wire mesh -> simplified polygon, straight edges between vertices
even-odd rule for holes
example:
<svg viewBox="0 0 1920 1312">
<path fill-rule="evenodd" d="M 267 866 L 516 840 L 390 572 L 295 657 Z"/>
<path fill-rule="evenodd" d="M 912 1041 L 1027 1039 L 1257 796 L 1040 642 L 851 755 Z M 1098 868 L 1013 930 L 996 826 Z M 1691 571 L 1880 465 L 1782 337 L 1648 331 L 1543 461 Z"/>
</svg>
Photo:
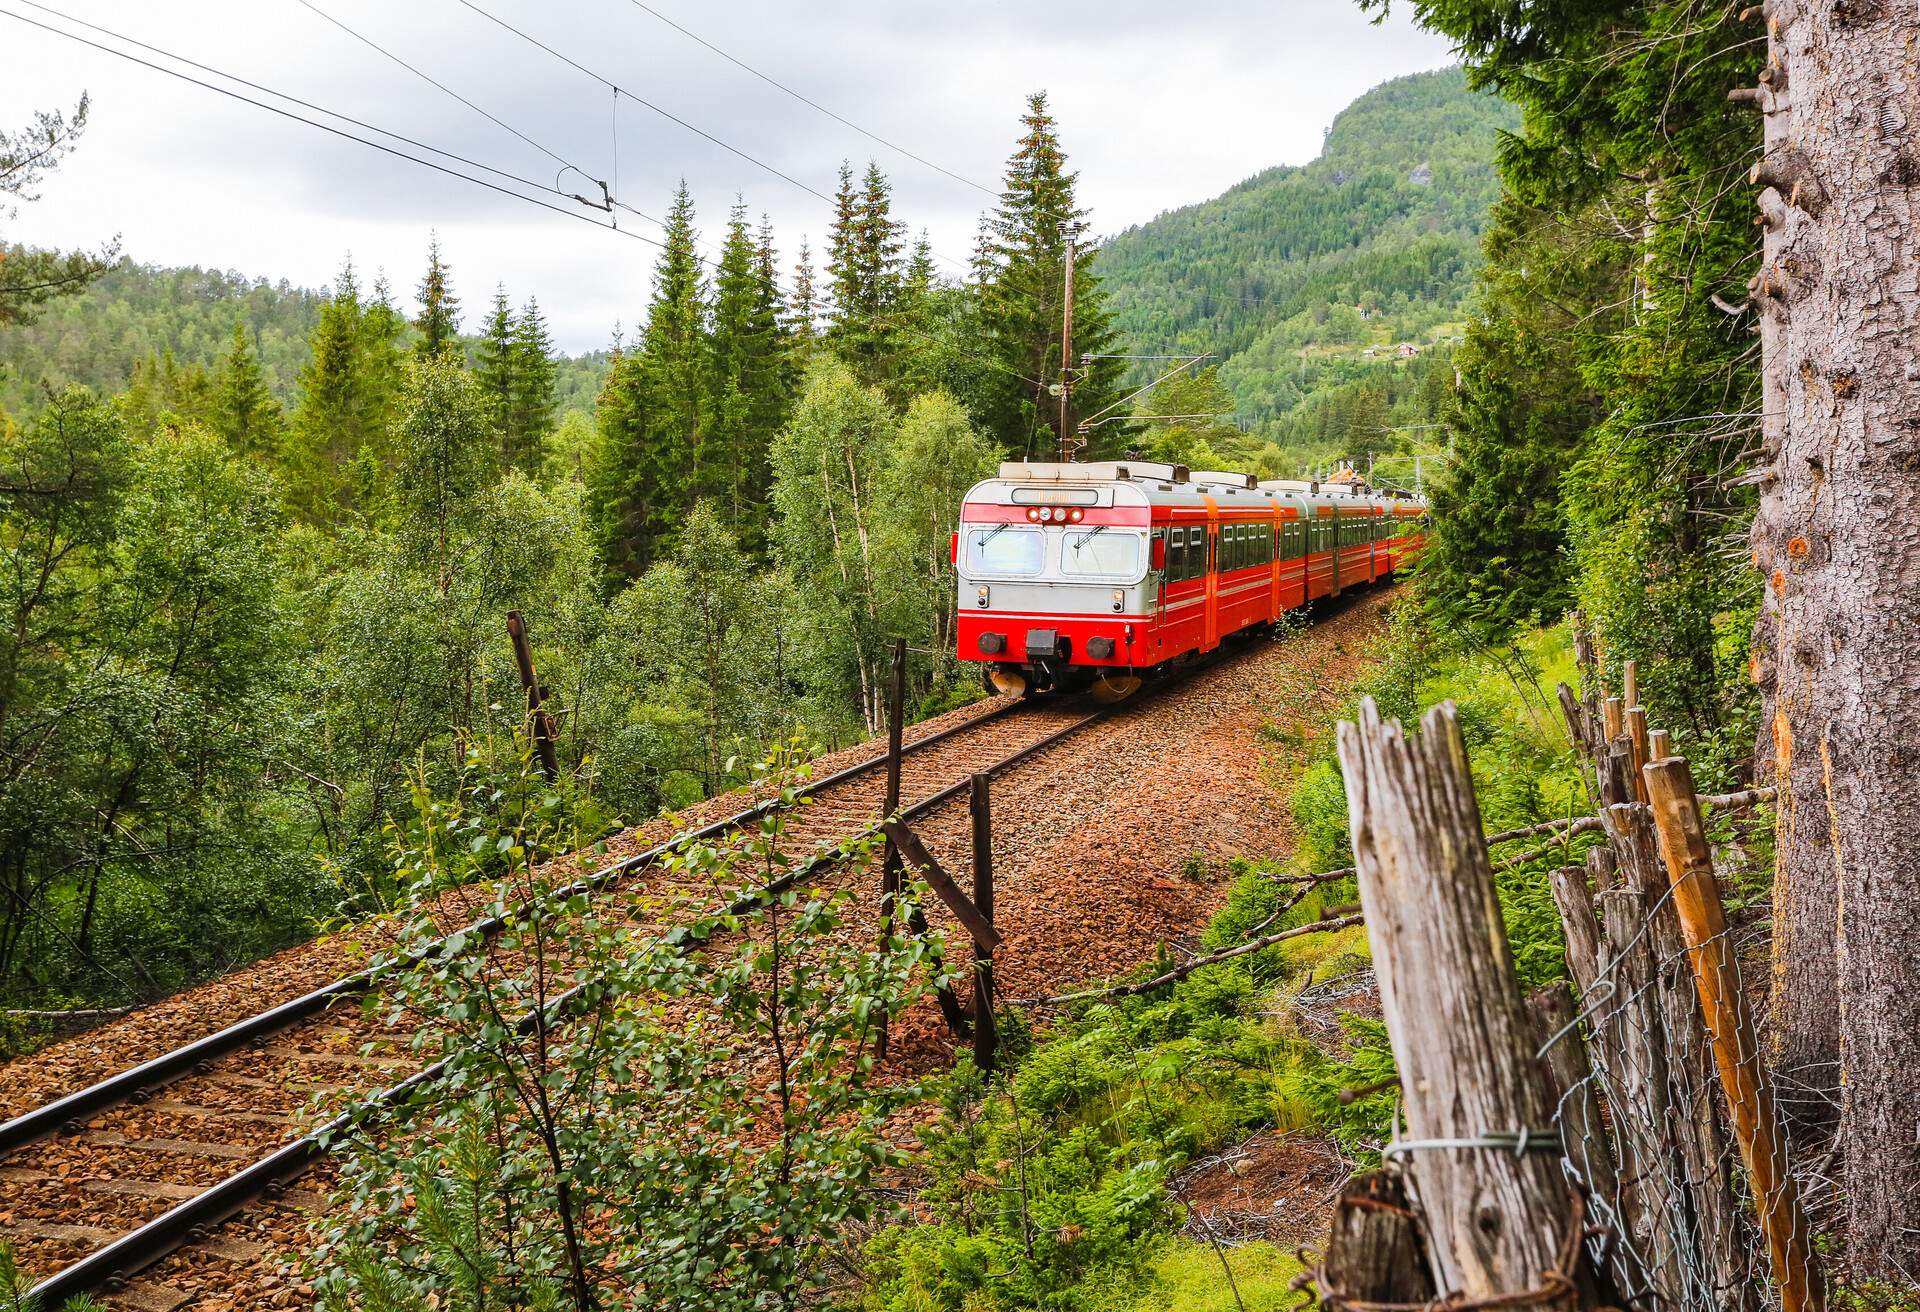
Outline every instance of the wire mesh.
<svg viewBox="0 0 1920 1312">
<path fill-rule="evenodd" d="M 1764 943 L 1765 923 L 1731 925 L 1718 943 L 1686 945 L 1666 879 L 1651 883 L 1660 866 L 1645 844 L 1652 831 L 1646 806 L 1615 807 L 1610 859 L 1590 860 L 1580 880 L 1592 877 L 1591 912 L 1598 951 L 1583 971 L 1577 962 L 1578 1009 L 1569 1022 L 1544 1035 L 1539 1054 L 1545 1067 L 1564 1076 L 1555 1114 L 1566 1178 L 1587 1199 L 1589 1258 L 1629 1307 L 1707 1312 L 1758 1312 L 1783 1306 L 1775 1269 L 1782 1232 L 1777 1220 L 1769 1233 L 1766 1218 L 1789 1219 L 1802 1246 L 1812 1246 L 1799 1196 L 1828 1197 L 1827 1165 L 1792 1144 L 1786 1122 L 1776 1116 L 1759 1116 L 1756 1131 L 1791 1172 L 1771 1196 L 1757 1198 L 1731 1119 L 1719 1069 L 1728 1061 L 1746 1062 L 1762 1083 L 1762 1101 L 1814 1094 L 1810 1087 L 1783 1095 L 1773 1087 L 1750 1024 L 1709 1033 L 1694 975 L 1693 954 L 1724 946 L 1743 1000 L 1757 997 L 1742 967 Z"/>
</svg>

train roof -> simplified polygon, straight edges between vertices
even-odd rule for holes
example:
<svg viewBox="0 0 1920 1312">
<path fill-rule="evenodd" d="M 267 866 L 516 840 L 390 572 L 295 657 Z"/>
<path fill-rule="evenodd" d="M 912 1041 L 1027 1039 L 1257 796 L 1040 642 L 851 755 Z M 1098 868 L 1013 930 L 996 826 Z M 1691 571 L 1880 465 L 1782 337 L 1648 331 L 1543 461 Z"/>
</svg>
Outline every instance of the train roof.
<svg viewBox="0 0 1920 1312">
<path fill-rule="evenodd" d="M 997 478 L 984 482 L 968 493 L 967 501 L 1009 502 L 1016 487 L 1063 492 L 1068 486 L 1090 490 L 1095 498 L 1083 504 L 1203 505 L 1209 497 L 1222 509 L 1264 509 L 1280 502 L 1314 515 L 1340 512 L 1409 515 L 1426 513 L 1426 501 L 1396 493 L 1376 492 L 1361 482 L 1326 484 L 1304 480 L 1261 480 L 1245 472 L 1188 469 L 1185 465 L 1136 460 L 1092 462 L 1003 461 Z"/>
</svg>

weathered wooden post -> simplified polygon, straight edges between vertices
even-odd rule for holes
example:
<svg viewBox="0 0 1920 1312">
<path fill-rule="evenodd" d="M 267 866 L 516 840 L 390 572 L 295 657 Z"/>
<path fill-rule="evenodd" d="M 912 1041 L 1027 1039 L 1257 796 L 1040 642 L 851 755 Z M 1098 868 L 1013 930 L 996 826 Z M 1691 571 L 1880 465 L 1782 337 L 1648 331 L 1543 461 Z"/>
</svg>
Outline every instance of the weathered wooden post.
<svg viewBox="0 0 1920 1312">
<path fill-rule="evenodd" d="M 895 638 L 888 690 L 887 715 L 888 736 L 885 775 L 883 818 L 892 818 L 900 806 L 904 684 L 906 639 Z M 898 844 L 889 836 L 885 841 L 881 877 L 879 931 L 882 947 L 895 930 L 893 922 L 895 902 L 901 887 L 901 866 Z M 888 1019 L 883 1012 L 879 1019 L 875 1045 L 875 1060 L 884 1060 L 888 1047 L 889 1032 Z"/>
<path fill-rule="evenodd" d="M 1649 760 L 1649 733 L 1645 707 L 1629 703 L 1625 713 L 1627 738 L 1632 752 L 1632 779 L 1638 801 L 1645 802 L 1649 800 L 1642 771 Z"/>
<path fill-rule="evenodd" d="M 521 680 L 525 691 L 536 752 L 543 773 L 550 782 L 558 778 L 558 764 L 555 743 L 556 733 L 553 718 L 544 708 L 545 691 L 539 683 L 532 656 L 526 625 L 518 609 L 506 613 L 506 625 Z"/>
<path fill-rule="evenodd" d="M 1582 1212 L 1562 1173 L 1551 1082 L 1534 1057 L 1534 1025 L 1522 998 L 1499 907 L 1464 745 L 1451 702 L 1432 709 L 1411 741 L 1367 699 L 1361 705 L 1359 722 L 1339 725 L 1339 752 L 1346 781 L 1359 887 L 1389 1035 L 1398 1064 L 1408 1138 L 1386 1151 L 1406 1164 L 1427 1224 L 1438 1288 L 1471 1299 L 1520 1298 L 1593 1305 L 1593 1280 L 1584 1258 Z"/>
<path fill-rule="evenodd" d="M 1602 700 L 1603 728 L 1603 740 L 1610 743 L 1620 738 L 1624 731 L 1624 704 L 1621 698 L 1613 695 Z"/>
<path fill-rule="evenodd" d="M 1760 1225 L 1767 1239 L 1775 1278 L 1781 1288 L 1783 1312 L 1815 1312 L 1824 1307 L 1824 1283 L 1796 1185 L 1788 1170 L 1784 1134 L 1770 1089 L 1763 1079 L 1756 1036 L 1741 984 L 1690 769 L 1684 758 L 1671 757 L 1648 764 L 1645 773 L 1661 850 L 1672 886 L 1672 894 L 1734 1130 L 1748 1174 Z"/>
<path fill-rule="evenodd" d="M 990 924 L 994 914 L 992 833 L 989 774 L 982 772 L 970 776 L 970 808 L 974 905 Z M 981 1071 L 995 1070 L 997 1058 L 997 1027 L 995 1013 L 992 948 L 976 938 L 974 946 L 975 969 L 974 992 L 974 1061 Z"/>
</svg>

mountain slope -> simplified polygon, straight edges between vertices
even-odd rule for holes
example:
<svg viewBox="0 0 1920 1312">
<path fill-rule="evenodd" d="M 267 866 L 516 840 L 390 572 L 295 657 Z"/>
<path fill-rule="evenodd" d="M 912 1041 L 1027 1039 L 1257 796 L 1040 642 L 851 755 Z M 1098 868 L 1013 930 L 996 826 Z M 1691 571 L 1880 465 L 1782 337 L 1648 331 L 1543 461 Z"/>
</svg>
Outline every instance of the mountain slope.
<svg viewBox="0 0 1920 1312">
<path fill-rule="evenodd" d="M 1276 421 L 1319 393 L 1395 367 L 1364 350 L 1429 337 L 1459 316 L 1479 262 L 1479 237 L 1499 188 L 1493 162 L 1499 131 L 1518 127 L 1518 112 L 1493 97 L 1470 92 L 1460 69 L 1395 78 L 1361 97 L 1334 119 L 1319 157 L 1307 165 L 1270 168 L 1210 200 L 1167 213 L 1110 239 L 1097 263 L 1127 349 L 1141 353 L 1212 352 L 1226 361 L 1221 370 L 1241 418 L 1274 435 L 1286 436 Z"/>
</svg>

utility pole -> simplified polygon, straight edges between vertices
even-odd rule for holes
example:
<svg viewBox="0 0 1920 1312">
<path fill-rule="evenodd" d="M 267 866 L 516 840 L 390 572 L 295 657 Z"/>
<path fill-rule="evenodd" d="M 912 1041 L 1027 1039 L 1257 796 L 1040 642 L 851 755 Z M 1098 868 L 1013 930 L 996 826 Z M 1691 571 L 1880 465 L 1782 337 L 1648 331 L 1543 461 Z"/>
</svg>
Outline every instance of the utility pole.
<svg viewBox="0 0 1920 1312">
<path fill-rule="evenodd" d="M 1059 399 L 1060 403 L 1058 430 L 1060 462 L 1066 463 L 1072 460 L 1073 431 L 1070 425 L 1070 411 L 1074 294 L 1074 284 L 1076 268 L 1076 233 L 1070 225 L 1063 225 L 1065 260 L 1064 275 L 1063 330 Z"/>
</svg>

